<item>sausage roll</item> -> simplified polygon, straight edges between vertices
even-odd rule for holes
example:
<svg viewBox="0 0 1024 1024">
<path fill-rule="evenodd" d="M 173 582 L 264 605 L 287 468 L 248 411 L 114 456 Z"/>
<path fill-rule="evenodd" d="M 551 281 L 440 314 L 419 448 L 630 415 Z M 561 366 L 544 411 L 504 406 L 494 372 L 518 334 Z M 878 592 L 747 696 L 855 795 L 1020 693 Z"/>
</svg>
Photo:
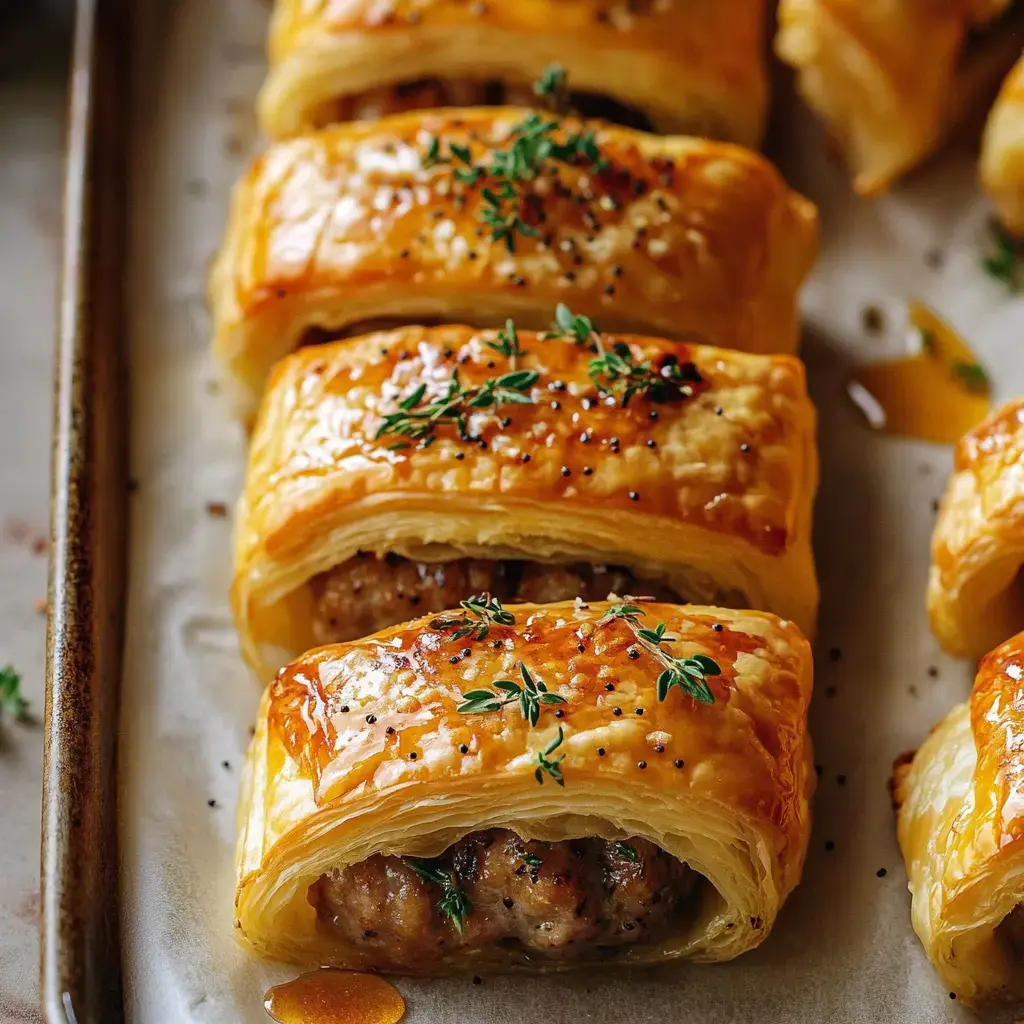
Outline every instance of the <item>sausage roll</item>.
<svg viewBox="0 0 1024 1024">
<path fill-rule="evenodd" d="M 270 33 L 270 73 L 259 100 L 261 124 L 270 136 L 288 136 L 335 122 L 416 108 L 503 102 L 537 102 L 531 86 L 550 66 L 561 66 L 573 90 L 569 99 L 582 111 L 638 126 L 703 135 L 757 147 L 764 129 L 767 94 L 765 59 L 766 0 L 648 0 L 616 4 L 601 0 L 351 0 L 340 4 L 322 0 L 277 0 Z"/>
<path fill-rule="evenodd" d="M 522 327 L 547 328 L 559 300 L 611 330 L 638 330 L 673 337 L 701 334 L 712 344 L 766 352 L 792 352 L 799 334 L 796 293 L 817 252 L 817 214 L 812 204 L 792 192 L 772 165 L 749 150 L 688 138 L 663 138 L 591 122 L 551 119 L 516 108 L 404 114 L 373 123 L 352 124 L 278 145 L 259 158 L 235 191 L 225 242 L 210 279 L 216 353 L 243 390 L 243 411 L 251 412 L 273 363 L 303 341 L 351 333 L 369 321 L 456 322 L 498 327 L 511 315 Z"/>
<path fill-rule="evenodd" d="M 984 136 L 981 163 L 981 176 L 983 185 L 991 197 L 1003 222 L 1010 231 L 1018 235 L 1024 235 L 1024 58 L 1022 58 L 1008 77 L 989 117 Z"/>
<path fill-rule="evenodd" d="M 544 970 L 599 962 L 648 963 L 678 958 L 727 961 L 762 942 L 801 874 L 809 833 L 813 779 L 806 716 L 812 685 L 812 650 L 796 626 L 765 613 L 667 604 L 566 604 L 505 606 L 464 635 L 458 615 L 422 618 L 363 639 L 312 650 L 278 674 L 264 695 L 244 774 L 237 853 L 236 926 L 239 936 L 260 953 L 284 961 L 408 973 L 474 968 Z"/>
<path fill-rule="evenodd" d="M 1008 4 L 1008 0 L 953 0 L 941 4 L 928 0 L 781 0 L 775 48 L 780 58 L 797 70 L 799 91 L 824 121 L 846 157 L 859 194 L 875 194 L 934 150 L 973 101 L 986 92 L 992 75 L 1005 73 L 1003 54 L 1011 44 L 1000 29 L 992 31 L 990 45 L 967 46 L 972 30 L 993 20 Z"/>
<path fill-rule="evenodd" d="M 894 794 L 898 815 L 898 837 L 909 878 L 914 928 L 943 981 L 953 994 L 970 1002 L 1024 995 L 1024 808 L 1020 796 L 1024 789 L 1024 634 L 1017 635 L 983 658 L 969 702 L 957 706 L 927 739 L 910 763 L 897 764 L 894 775 Z"/>
<path fill-rule="evenodd" d="M 961 439 L 955 453 L 954 470 L 942 499 L 932 539 L 932 558 L 927 595 L 928 609 L 933 632 L 944 649 L 955 656 L 977 658 L 1024 627 L 1024 582 L 1021 571 L 1024 564 L 1024 399 L 1014 399 Z"/>
<path fill-rule="evenodd" d="M 477 332 L 467 327 L 407 328 L 299 351 L 276 367 L 253 437 L 237 526 L 233 598 L 244 654 L 263 679 L 311 645 L 348 640 L 486 591 L 506 600 L 541 602 L 635 594 L 763 608 L 794 620 L 806 634 L 814 630 L 818 594 L 810 543 L 812 506 L 817 480 L 814 409 L 807 396 L 803 365 L 797 358 L 752 356 L 646 338 L 589 334 L 548 338 L 510 326 L 501 332 Z"/>
</svg>

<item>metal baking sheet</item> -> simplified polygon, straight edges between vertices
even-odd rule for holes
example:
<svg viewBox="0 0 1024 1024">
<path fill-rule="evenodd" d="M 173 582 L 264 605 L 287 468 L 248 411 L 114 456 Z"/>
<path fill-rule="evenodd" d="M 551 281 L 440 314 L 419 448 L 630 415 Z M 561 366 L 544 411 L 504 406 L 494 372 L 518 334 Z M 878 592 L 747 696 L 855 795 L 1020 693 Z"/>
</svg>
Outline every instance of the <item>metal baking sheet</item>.
<svg viewBox="0 0 1024 1024">
<path fill-rule="evenodd" d="M 877 202 L 855 201 L 809 118 L 795 109 L 780 119 L 772 150 L 793 184 L 819 203 L 823 222 L 823 253 L 806 295 L 805 355 L 821 417 L 822 484 L 817 508 L 816 544 L 823 595 L 812 728 L 821 770 L 811 851 L 803 879 L 765 945 L 731 964 L 712 967 L 680 965 L 633 973 L 616 970 L 546 978 L 400 982 L 411 1024 L 469 1020 L 500 1022 L 586 1021 L 823 1022 L 930 1024 L 968 1017 L 937 982 L 910 928 L 906 888 L 886 785 L 892 761 L 968 692 L 973 667 L 942 657 L 928 631 L 922 602 L 934 505 L 951 464 L 950 448 L 872 435 L 843 395 L 851 365 L 902 351 L 906 300 L 914 297 L 934 306 L 964 332 L 994 375 L 999 399 L 1024 391 L 1024 298 L 1011 296 L 980 269 L 987 238 L 987 210 L 975 187 L 973 153 L 953 150 Z M 120 922 L 126 1017 L 139 1022 L 261 1022 L 264 990 L 296 971 L 257 960 L 235 944 L 232 932 L 234 812 L 241 763 L 261 689 L 242 666 L 229 614 L 230 524 L 217 503 L 233 504 L 241 485 L 244 445 L 210 363 L 204 276 L 224 223 L 229 188 L 260 144 L 253 118 L 269 4 L 255 0 L 181 0 L 173 4 L 137 5 L 135 140 L 131 155 L 130 335 L 133 494 L 128 614 L 119 746 Z M 865 333 L 861 315 L 868 304 L 880 308 L 885 326 L 878 336 Z"/>
</svg>

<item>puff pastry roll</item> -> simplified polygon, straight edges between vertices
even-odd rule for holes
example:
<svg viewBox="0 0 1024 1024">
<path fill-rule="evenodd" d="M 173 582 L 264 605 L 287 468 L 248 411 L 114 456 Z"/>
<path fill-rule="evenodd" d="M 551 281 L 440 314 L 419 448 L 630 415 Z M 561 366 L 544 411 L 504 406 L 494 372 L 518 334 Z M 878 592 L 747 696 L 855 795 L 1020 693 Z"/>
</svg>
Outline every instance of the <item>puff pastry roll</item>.
<svg viewBox="0 0 1024 1024">
<path fill-rule="evenodd" d="M 1024 398 L 1007 403 L 962 438 L 956 450 L 953 472 L 942 499 L 932 539 L 932 559 L 926 596 L 932 630 L 944 649 L 955 656 L 977 658 L 1024 627 L 1024 587 L 1021 572 L 1024 561 Z"/>
<path fill-rule="evenodd" d="M 1008 229 L 1015 234 L 1024 235 L 1024 58 L 1022 58 L 1008 77 L 990 114 L 984 135 L 981 162 L 981 176 L 983 185 L 991 197 L 1002 220 Z"/>
<path fill-rule="evenodd" d="M 421 618 L 361 640 L 314 649 L 282 671 L 265 692 L 244 773 L 237 852 L 236 929 L 255 950 L 279 960 L 406 973 L 475 968 L 543 970 L 597 962 L 647 963 L 679 958 L 721 962 L 760 944 L 801 874 L 809 833 L 813 770 L 805 719 L 812 686 L 811 646 L 794 625 L 764 613 L 656 603 L 628 606 L 568 603 L 502 607 L 502 623 L 486 620 L 487 635 L 459 635 L 459 618 Z"/>
<path fill-rule="evenodd" d="M 1005 74 L 1004 51 L 1024 41 L 1010 42 L 1008 29 L 993 29 L 990 47 L 984 44 L 966 45 L 973 29 L 991 21 L 1007 7 L 1009 0 L 952 0 L 942 3 L 920 0 L 780 0 L 775 47 L 779 57 L 797 70 L 799 92 L 822 119 L 842 150 L 861 194 L 874 194 L 933 151 L 970 104 L 986 92 L 992 74 Z"/>
<path fill-rule="evenodd" d="M 604 0 L 384 0 L 313 0 L 277 0 L 270 31 L 270 72 L 258 104 L 262 125 L 270 136 L 287 136 L 335 122 L 405 109 L 504 101 L 535 103 L 531 86 L 550 65 L 562 66 L 574 91 L 571 97 L 579 110 L 667 132 L 687 132 L 754 146 L 760 142 L 766 114 L 765 0 L 643 0 L 639 3 L 611 4 Z"/>
<path fill-rule="evenodd" d="M 225 242 L 211 274 L 210 295 L 215 327 L 215 351 L 243 392 L 243 412 L 251 411 L 273 362 L 306 340 L 352 332 L 371 321 L 458 322 L 497 327 L 512 315 L 522 327 L 547 328 L 559 300 L 611 330 L 637 330 L 672 337 L 700 334 L 712 344 L 766 352 L 792 352 L 799 338 L 796 293 L 817 252 L 817 214 L 812 204 L 792 192 L 772 165 L 749 150 L 688 138 L 663 138 L 592 122 L 541 120 L 524 110 L 492 108 L 399 115 L 374 123 L 343 126 L 276 146 L 259 158 L 235 190 Z M 518 164 L 514 183 L 494 169 L 508 159 Z M 547 139 L 563 149 L 544 158 L 538 148 Z M 507 185 L 512 198 L 497 195 Z"/>
<path fill-rule="evenodd" d="M 898 835 L 909 878 L 914 928 L 949 991 L 970 1002 L 1024 996 L 1024 818 L 1024 746 L 1024 634 L 1019 634 L 982 659 L 969 703 L 958 705 L 927 739 L 910 762 L 896 765 L 893 783 L 898 815 Z"/>
<path fill-rule="evenodd" d="M 814 629 L 818 595 L 810 543 L 812 506 L 818 478 L 814 410 L 807 396 L 803 365 L 794 357 L 759 357 L 647 338 L 603 335 L 589 344 L 516 332 L 517 357 L 496 350 L 510 335 L 455 327 L 403 329 L 300 351 L 277 366 L 254 433 L 237 524 L 233 601 L 244 654 L 262 679 L 311 646 L 363 636 L 417 614 L 441 610 L 484 590 L 506 600 L 547 601 L 638 594 L 762 608 L 792 619 L 809 635 Z"/>
</svg>

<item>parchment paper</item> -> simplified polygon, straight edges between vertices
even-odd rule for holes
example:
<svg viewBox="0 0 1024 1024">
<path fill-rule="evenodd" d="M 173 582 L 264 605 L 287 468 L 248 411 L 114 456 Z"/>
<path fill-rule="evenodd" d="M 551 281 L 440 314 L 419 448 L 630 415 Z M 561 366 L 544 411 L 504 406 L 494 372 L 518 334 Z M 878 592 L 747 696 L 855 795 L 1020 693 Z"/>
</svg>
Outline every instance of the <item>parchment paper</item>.
<svg viewBox="0 0 1024 1024">
<path fill-rule="evenodd" d="M 972 154 L 951 152 L 880 201 L 854 201 L 842 173 L 826 160 L 817 130 L 804 114 L 775 136 L 773 150 L 793 184 L 820 203 L 824 250 L 805 298 L 807 327 L 803 350 L 821 417 L 822 484 L 817 509 L 816 546 L 823 596 L 811 724 L 821 771 L 811 851 L 803 879 L 764 946 L 726 966 L 672 966 L 628 975 L 619 970 L 536 979 L 401 983 L 411 1024 L 457 1021 L 859 1022 L 928 1024 L 967 1017 L 937 981 L 910 928 L 906 881 L 897 849 L 886 783 L 894 756 L 918 744 L 930 726 L 968 692 L 973 667 L 941 656 L 927 629 L 922 602 L 933 508 L 951 464 L 950 448 L 871 435 L 843 394 L 851 363 L 901 352 L 905 303 L 911 296 L 929 302 L 963 330 L 993 374 L 999 399 L 1024 391 L 1024 303 L 981 272 L 988 211 L 975 190 Z M 261 690 L 241 664 L 229 615 L 230 521 L 207 512 L 208 502 L 233 503 L 240 489 L 245 445 L 222 396 L 214 391 L 203 281 L 224 222 L 228 189 L 259 144 L 250 110 L 261 75 L 267 4 L 254 0 L 180 0 L 152 9 L 142 33 L 134 179 L 132 284 L 133 460 L 138 489 L 133 499 L 129 632 L 120 745 L 121 908 L 128 1015 L 131 1022 L 260 1022 L 265 989 L 296 970 L 258 961 L 235 944 L 232 932 L 234 812 L 240 765 Z M 880 338 L 866 335 L 860 318 L 869 303 L 882 309 L 887 328 Z M 928 265 L 932 249 L 943 254 L 940 268 Z"/>
</svg>

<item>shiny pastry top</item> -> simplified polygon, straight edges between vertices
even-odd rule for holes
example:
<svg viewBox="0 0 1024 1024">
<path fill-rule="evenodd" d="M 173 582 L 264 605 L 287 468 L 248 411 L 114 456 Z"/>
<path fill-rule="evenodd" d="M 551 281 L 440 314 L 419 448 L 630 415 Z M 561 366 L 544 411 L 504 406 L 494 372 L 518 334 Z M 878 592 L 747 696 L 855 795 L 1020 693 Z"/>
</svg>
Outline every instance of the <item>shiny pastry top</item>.
<svg viewBox="0 0 1024 1024">
<path fill-rule="evenodd" d="M 314 328 L 336 334 L 375 319 L 462 322 L 498 327 L 510 315 L 523 327 L 546 328 L 559 300 L 596 319 L 608 330 L 641 330 L 672 337 L 701 335 L 707 343 L 760 352 L 793 352 L 799 335 L 795 295 L 817 252 L 817 217 L 813 205 L 790 191 L 772 164 L 748 150 L 692 138 L 670 138 L 516 109 L 490 108 L 409 114 L 336 128 L 274 146 L 259 158 L 235 190 L 226 237 L 209 282 L 217 355 L 255 396 L 271 366 Z"/>
<path fill-rule="evenodd" d="M 965 44 L 972 30 L 991 21 L 1006 8 L 1010 0 L 953 0 L 949 2 L 892 2 L 888 0 L 780 0 L 775 48 L 780 57 L 797 70 L 799 91 L 820 116 L 846 156 L 858 193 L 875 194 L 930 153 L 986 90 L 1013 46 L 1006 29 L 993 29 L 990 50 L 976 45 L 965 62 Z"/>
<path fill-rule="evenodd" d="M 1024 561 L 1024 399 L 1017 399 L 1005 404 L 959 442 L 955 453 L 954 470 L 943 496 L 932 538 L 932 561 L 928 589 L 928 607 L 933 631 L 945 649 L 954 655 L 977 658 L 1024 627 L 1024 594 L 1020 586 L 1020 571 Z"/>
<path fill-rule="evenodd" d="M 896 766 L 893 792 L 899 815 L 899 838 L 911 885 L 914 927 L 951 993 L 971 1002 L 1024 995 L 1024 817 L 1024 634 L 1018 634 L 982 659 L 969 703 L 957 707 L 931 734 L 911 762 Z"/>
<path fill-rule="evenodd" d="M 812 686 L 810 646 L 794 626 L 762 613 L 651 603 L 633 606 L 571 603 L 506 606 L 503 622 L 486 621 L 486 632 L 462 632 L 460 612 L 422 618 L 358 641 L 312 650 L 277 675 L 264 699 L 246 769 L 236 903 L 241 936 L 274 957 L 358 967 L 382 963 L 376 929 L 393 929 L 394 901 L 378 917 L 374 932 L 345 937 L 316 915 L 306 894 L 350 866 L 375 856 L 435 858 L 468 834 L 498 828 L 550 844 L 589 836 L 633 837 L 654 843 L 708 880 L 697 908 L 652 946 L 631 947 L 619 939 L 616 962 L 647 962 L 679 956 L 725 960 L 761 942 L 800 875 L 809 832 L 809 799 L 814 783 L 805 719 Z M 527 956 L 535 969 L 558 965 L 552 954 L 580 962 L 572 947 L 559 950 L 553 940 L 546 956 Z M 511 943 L 493 952 L 506 964 L 522 960 Z M 470 919 L 461 944 L 473 941 Z"/>
<path fill-rule="evenodd" d="M 983 141 L 981 164 L 982 183 L 992 198 L 1000 217 L 1008 229 L 1016 235 L 1024 235 L 1024 58 L 1022 58 L 1007 78 L 989 116 Z"/>
<path fill-rule="evenodd" d="M 603 0 L 353 0 L 277 0 L 270 35 L 270 73 L 258 105 L 265 131 L 279 137 L 358 115 L 361 99 L 370 111 L 389 112 L 410 101 L 420 107 L 482 102 L 474 98 L 506 88 L 526 93 L 549 65 L 561 65 L 580 99 L 605 101 L 609 113 L 646 117 L 662 131 L 685 131 L 757 146 L 762 133 L 767 95 L 764 60 L 765 0 L 640 0 L 615 4 Z"/>
<path fill-rule="evenodd" d="M 808 782 L 801 767 L 805 743 L 803 720 L 811 688 L 809 645 L 795 626 L 765 614 L 654 603 L 636 605 L 638 627 L 608 612 L 617 606 L 604 602 L 588 605 L 507 605 L 514 625 L 490 625 L 485 641 L 453 637 L 461 611 L 413 620 L 363 640 L 314 649 L 281 671 L 270 687 L 267 720 L 271 743 L 312 783 L 311 795 L 317 806 L 364 797 L 366 789 L 391 789 L 413 781 L 509 775 L 526 789 L 535 788 L 536 755 L 561 726 L 566 736 L 562 766 L 566 796 L 571 798 L 574 767 L 584 778 L 608 771 L 654 787 L 709 786 L 716 797 L 751 817 L 770 820 L 782 840 L 801 825 L 801 800 Z M 658 647 L 675 658 L 705 655 L 721 670 L 706 675 L 711 703 L 702 703 L 674 687 L 660 700 L 656 691 L 664 660 L 637 642 L 636 630 L 664 622 L 667 636 L 684 638 Z M 542 705 L 537 728 L 521 715 L 518 701 L 493 714 L 468 714 L 458 710 L 467 692 L 492 687 L 494 679 L 522 680 L 521 665 L 565 704 Z M 760 758 L 743 756 L 751 719 L 763 723 Z M 677 757 L 691 763 L 688 771 L 675 765 Z"/>
<path fill-rule="evenodd" d="M 644 377 L 661 399 L 644 402 L 645 391 L 623 407 L 628 381 L 613 370 L 590 376 L 595 353 L 570 339 L 516 332 L 523 355 L 513 361 L 491 348 L 500 342 L 498 332 L 451 327 L 400 329 L 300 351 L 277 366 L 252 443 L 247 489 L 250 495 L 247 544 L 279 552 L 289 541 L 277 533 L 283 505 L 290 518 L 293 502 L 344 509 L 361 501 L 369 491 L 498 493 L 530 502 L 567 501 L 671 520 L 729 534 L 768 554 L 780 554 L 794 543 L 806 472 L 804 445 L 814 422 L 801 363 L 794 357 L 759 358 L 651 338 L 600 335 L 604 352 L 622 348 L 633 367 L 649 366 Z M 456 380 L 466 413 L 464 437 L 455 421 L 441 419 L 424 440 L 403 432 L 379 433 L 390 416 L 419 412 L 447 395 Z M 514 394 L 507 403 L 472 405 L 475 396 L 494 387 Z M 525 386 L 505 384 L 513 373 L 529 380 Z M 678 388 L 661 370 L 678 368 Z M 330 492 L 321 486 L 329 474 Z"/>
</svg>

